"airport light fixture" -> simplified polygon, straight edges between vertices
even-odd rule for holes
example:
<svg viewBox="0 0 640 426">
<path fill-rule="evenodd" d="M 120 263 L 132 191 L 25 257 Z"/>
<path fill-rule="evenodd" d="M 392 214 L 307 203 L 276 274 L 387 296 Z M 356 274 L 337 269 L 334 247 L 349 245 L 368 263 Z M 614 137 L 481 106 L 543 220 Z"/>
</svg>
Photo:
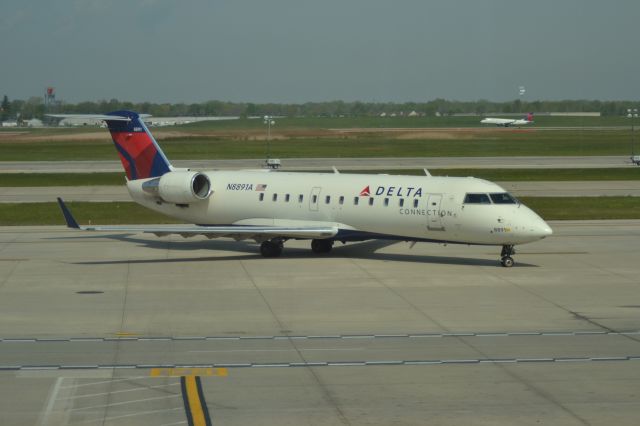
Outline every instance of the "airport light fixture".
<svg viewBox="0 0 640 426">
<path fill-rule="evenodd" d="M 519 107 L 518 113 L 522 113 L 522 105 L 525 93 L 526 93 L 526 89 L 525 86 L 519 86 L 518 90 L 520 102 Z"/>
</svg>

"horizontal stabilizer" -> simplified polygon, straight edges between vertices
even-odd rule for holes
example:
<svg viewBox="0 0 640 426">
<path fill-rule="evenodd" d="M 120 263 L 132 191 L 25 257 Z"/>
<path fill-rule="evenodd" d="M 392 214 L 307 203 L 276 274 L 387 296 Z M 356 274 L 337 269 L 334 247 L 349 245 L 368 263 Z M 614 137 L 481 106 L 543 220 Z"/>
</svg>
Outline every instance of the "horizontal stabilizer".
<svg viewBox="0 0 640 426">
<path fill-rule="evenodd" d="M 67 225 L 70 228 L 76 229 L 80 229 L 80 227 L 70 211 L 67 207 L 63 200 L 59 197 L 57 199 L 59 205 L 61 209 Z"/>
</svg>

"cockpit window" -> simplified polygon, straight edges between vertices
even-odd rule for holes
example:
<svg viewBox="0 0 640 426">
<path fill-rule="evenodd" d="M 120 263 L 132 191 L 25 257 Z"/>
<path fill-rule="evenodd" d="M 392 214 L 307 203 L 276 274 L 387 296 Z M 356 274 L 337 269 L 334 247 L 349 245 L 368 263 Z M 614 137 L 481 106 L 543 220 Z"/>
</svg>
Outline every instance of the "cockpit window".
<svg viewBox="0 0 640 426">
<path fill-rule="evenodd" d="M 511 195 L 508 193 L 491 193 L 490 196 L 494 204 L 517 204 L 517 200 Z"/>
<path fill-rule="evenodd" d="M 488 195 L 484 193 L 469 193 L 465 195 L 464 203 L 467 204 L 491 204 L 491 202 Z"/>
</svg>

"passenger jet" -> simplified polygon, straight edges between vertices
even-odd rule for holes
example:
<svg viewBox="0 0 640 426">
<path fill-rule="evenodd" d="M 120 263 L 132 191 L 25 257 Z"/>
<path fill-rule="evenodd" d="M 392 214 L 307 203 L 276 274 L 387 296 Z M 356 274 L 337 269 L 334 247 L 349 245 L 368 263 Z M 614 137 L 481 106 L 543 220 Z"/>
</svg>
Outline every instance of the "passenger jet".
<svg viewBox="0 0 640 426">
<path fill-rule="evenodd" d="M 317 254 L 328 253 L 336 241 L 343 243 L 374 239 L 501 246 L 501 264 L 506 267 L 513 266 L 514 245 L 536 241 L 551 235 L 552 230 L 545 221 L 498 185 L 471 177 L 433 177 L 427 171 L 425 176 L 403 176 L 327 173 L 296 173 L 270 170 L 198 171 L 173 167 L 158 145 L 139 114 L 125 110 L 97 116 L 106 122 L 126 174 L 126 185 L 134 201 L 150 209 L 193 225 L 105 226 L 80 226 L 62 200 L 57 198 L 68 227 L 89 231 L 114 231 L 150 233 L 160 236 L 175 234 L 185 237 L 200 235 L 210 238 L 227 237 L 237 240 L 251 239 L 260 244 L 260 253 L 265 257 L 280 257 L 285 242 L 290 239 L 311 240 L 311 250 Z"/>
<path fill-rule="evenodd" d="M 520 126 L 534 123 L 533 122 L 533 113 L 528 113 L 524 118 L 520 119 L 491 118 L 491 117 L 481 120 L 481 124 L 491 124 L 504 127 L 515 126 Z"/>
</svg>

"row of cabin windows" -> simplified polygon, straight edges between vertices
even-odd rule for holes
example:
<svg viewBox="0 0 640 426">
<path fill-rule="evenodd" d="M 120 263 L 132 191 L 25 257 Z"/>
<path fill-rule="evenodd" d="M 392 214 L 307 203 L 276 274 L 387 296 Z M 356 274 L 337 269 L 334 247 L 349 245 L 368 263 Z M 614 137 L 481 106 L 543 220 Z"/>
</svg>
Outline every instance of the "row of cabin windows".
<svg viewBox="0 0 640 426">
<path fill-rule="evenodd" d="M 343 205 L 345 201 L 345 197 L 341 195 L 338 199 L 338 204 Z M 312 197 L 312 204 L 318 203 L 318 195 L 313 194 Z M 353 205 L 359 205 L 360 197 L 355 196 L 353 200 Z M 291 199 L 290 194 L 284 194 L 284 202 L 290 202 Z M 368 205 L 374 205 L 375 197 L 368 197 Z M 401 198 L 398 201 L 399 207 L 404 207 L 405 203 L 405 199 Z M 390 198 L 384 198 L 383 201 L 384 206 L 389 206 L 390 202 Z M 325 198 L 325 204 L 331 204 L 331 196 L 327 195 Z M 298 203 L 302 203 L 304 199 L 303 194 L 298 194 Z M 419 203 L 419 199 L 413 199 L 413 207 L 417 208 Z M 265 197 L 265 193 L 259 193 L 259 201 L 264 201 Z M 274 193 L 272 196 L 272 201 L 278 201 L 278 194 Z"/>
</svg>

